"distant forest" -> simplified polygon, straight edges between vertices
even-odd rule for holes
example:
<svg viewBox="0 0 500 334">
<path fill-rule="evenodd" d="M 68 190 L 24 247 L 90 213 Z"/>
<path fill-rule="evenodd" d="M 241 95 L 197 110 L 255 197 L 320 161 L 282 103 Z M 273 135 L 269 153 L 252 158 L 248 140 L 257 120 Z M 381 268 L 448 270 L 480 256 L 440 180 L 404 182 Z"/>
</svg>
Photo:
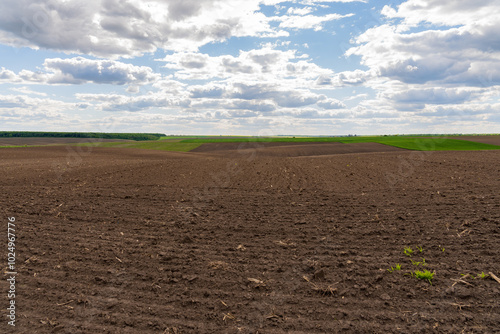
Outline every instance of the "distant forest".
<svg viewBox="0 0 500 334">
<path fill-rule="evenodd" d="M 121 139 L 141 141 L 150 140 L 157 140 L 161 137 L 167 136 L 165 134 L 151 133 L 108 133 L 86 132 L 41 132 L 19 131 L 0 131 L 0 137 L 48 137 L 71 138 L 90 138 L 113 139 Z"/>
</svg>

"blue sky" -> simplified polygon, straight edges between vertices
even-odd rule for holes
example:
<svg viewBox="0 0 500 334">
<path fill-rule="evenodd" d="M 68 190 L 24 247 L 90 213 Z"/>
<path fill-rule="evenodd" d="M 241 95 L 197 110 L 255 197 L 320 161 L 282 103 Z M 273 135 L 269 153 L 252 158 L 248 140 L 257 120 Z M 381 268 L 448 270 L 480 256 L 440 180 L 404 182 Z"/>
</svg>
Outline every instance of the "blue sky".
<svg viewBox="0 0 500 334">
<path fill-rule="evenodd" d="M 500 128 L 500 37 L 500 4 L 493 0 L 406 0 L 393 1 L 355 0 L 320 1 L 306 0 L 283 1 L 275 0 L 90 0 L 85 2 L 72 0 L 5 0 L 0 3 L 0 130 L 154 132 L 171 134 L 256 135 L 300 134 L 309 135 L 436 133 L 498 133 Z"/>
</svg>

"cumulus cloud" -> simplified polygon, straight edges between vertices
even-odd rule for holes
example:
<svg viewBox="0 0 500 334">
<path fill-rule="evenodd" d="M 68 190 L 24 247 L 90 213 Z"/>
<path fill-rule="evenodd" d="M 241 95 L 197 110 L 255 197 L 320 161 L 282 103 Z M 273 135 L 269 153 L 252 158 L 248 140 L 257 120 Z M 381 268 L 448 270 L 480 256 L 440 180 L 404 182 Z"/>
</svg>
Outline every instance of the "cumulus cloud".
<svg viewBox="0 0 500 334">
<path fill-rule="evenodd" d="M 172 108 L 176 109 L 189 107 L 191 101 L 188 99 L 184 99 L 181 97 L 168 96 L 160 92 L 134 96 L 117 94 L 76 94 L 75 97 L 81 100 L 91 103 L 96 103 L 95 108 L 105 111 L 123 111 L 136 112 L 146 110 L 153 108 L 166 109 Z"/>
<path fill-rule="evenodd" d="M 294 111 L 289 114 L 290 115 L 297 118 L 308 119 L 332 119 L 330 118 L 339 119 L 348 118 L 351 114 L 346 112 L 341 112 L 319 111 L 316 109 L 308 108 L 306 109 L 305 109 Z"/>
<path fill-rule="evenodd" d="M 324 95 L 314 93 L 306 89 L 295 89 L 276 84 L 264 83 L 240 82 L 234 82 L 230 84 L 224 85 L 207 84 L 209 85 L 195 87 L 191 92 L 190 98 L 210 98 L 212 102 L 222 104 L 216 100 L 225 101 L 237 101 L 238 104 L 253 110 L 263 111 L 262 107 L 267 110 L 297 108 L 314 105 L 315 104 L 324 109 L 338 109 L 345 108 L 345 105 L 340 101 L 328 98 Z M 245 103 L 241 103 L 241 101 L 252 101 L 252 104 Z"/>
<path fill-rule="evenodd" d="M 313 29 L 316 31 L 323 30 L 323 23 L 330 21 L 337 20 L 347 17 L 353 16 L 354 14 L 350 14 L 342 15 L 334 13 L 323 16 L 307 15 L 291 15 L 277 16 L 270 19 L 272 21 L 276 21 L 280 22 L 278 27 L 285 29 Z"/>
<path fill-rule="evenodd" d="M 325 99 L 318 102 L 317 101 L 317 105 L 325 109 L 342 109 L 346 107 L 346 105 L 340 101 L 335 99 Z"/>
<path fill-rule="evenodd" d="M 108 111 L 124 111 L 139 112 L 152 109 L 162 110 L 205 111 L 209 110 L 244 111 L 260 114 L 268 114 L 275 111 L 312 106 L 317 109 L 340 109 L 346 106 L 341 102 L 310 91 L 319 76 L 334 77 L 333 71 L 319 67 L 306 58 L 299 56 L 295 50 L 276 50 L 272 45 L 266 45 L 260 49 L 241 51 L 238 56 L 224 55 L 215 57 L 196 52 L 182 52 L 169 55 L 159 61 L 166 62 L 165 67 L 175 72 L 171 76 L 159 77 L 146 67 L 139 67 L 115 61 L 90 60 L 79 57 L 68 59 L 50 59 L 45 62 L 45 82 L 58 83 L 79 83 L 88 82 L 114 84 L 130 84 L 127 92 L 135 95 L 109 94 L 76 94 L 76 98 L 99 110 Z M 150 83 L 157 91 L 139 95 L 139 85 Z M 205 80 L 205 83 L 196 85 L 183 83 L 182 80 Z"/>
<path fill-rule="evenodd" d="M 0 82 L 11 82 L 9 83 L 19 82 L 21 81 L 19 77 L 13 71 L 5 69 L 6 68 L 2 67 L 0 69 Z"/>
<path fill-rule="evenodd" d="M 29 100 L 26 96 L 12 95 L 2 95 L 4 96 L 0 96 L 0 109 L 11 108 L 28 108 L 26 107 L 33 105 L 28 102 Z"/>
<path fill-rule="evenodd" d="M 257 79 L 267 81 L 293 77 L 305 80 L 316 80 L 320 75 L 327 76 L 334 74 L 332 70 L 320 67 L 309 60 L 302 59 L 302 55 L 297 55 L 297 50 L 278 50 L 267 44 L 264 48 L 247 51 L 240 51 L 239 56 L 225 55 L 212 57 L 206 54 L 191 52 L 175 53 L 158 60 L 166 63 L 164 67 L 175 71 L 175 77 L 182 80 L 204 80 L 217 78 L 222 79 L 239 77 L 256 80 Z"/>
<path fill-rule="evenodd" d="M 125 90 L 129 93 L 134 94 L 139 93 L 140 89 L 140 87 L 138 86 L 132 85 L 130 86 Z"/>
<path fill-rule="evenodd" d="M 201 86 L 194 86 L 190 87 L 190 97 L 193 98 L 220 98 L 224 95 L 226 90 L 224 85 L 216 84 L 207 84 L 209 85 Z"/>
<path fill-rule="evenodd" d="M 434 0 L 419 1 L 409 0 L 396 9 L 386 6 L 381 13 L 390 18 L 402 18 L 402 24 L 386 24 L 369 29 L 354 40 L 358 45 L 348 50 L 346 55 L 360 55 L 363 64 L 378 72 L 379 75 L 411 84 L 424 84 L 428 82 L 439 84 L 451 83 L 456 84 L 489 86 L 498 84 L 500 78 L 497 69 L 500 64 L 500 44 L 498 43 L 497 32 L 500 27 L 500 23 L 494 18 L 500 14 L 500 6 L 493 1 L 486 0 L 473 3 L 464 1 L 446 2 Z M 429 27 L 418 32 L 412 32 L 410 28 L 429 23 L 440 27 Z"/>
<path fill-rule="evenodd" d="M 34 91 L 30 89 L 30 88 L 26 86 L 21 86 L 23 87 L 13 87 L 9 90 L 27 95 L 48 96 L 47 95 L 46 93 Z"/>
<path fill-rule="evenodd" d="M 196 51 L 199 47 L 212 42 L 223 41 L 233 37 L 277 37 L 290 35 L 282 29 L 311 29 L 320 30 L 324 22 L 341 19 L 350 15 L 329 14 L 325 16 L 307 15 L 315 8 L 309 7 L 290 9 L 287 16 L 267 18 L 259 9 L 261 4 L 277 4 L 285 1 L 237 0 L 228 1 L 218 0 L 172 0 L 168 1 L 148 0 L 111 0 L 67 1 L 43 0 L 35 2 L 28 0 L 3 0 L 0 5 L 0 43 L 16 46 L 24 46 L 105 57 L 135 57 L 161 49 L 179 51 Z M 279 27 L 271 27 L 270 21 L 279 21 Z M 310 4 L 317 5 L 321 2 L 315 1 Z"/>
<path fill-rule="evenodd" d="M 137 66 L 116 61 L 108 60 L 92 60 L 80 57 L 68 59 L 47 59 L 44 64 L 45 70 L 53 72 L 49 79 L 49 83 L 63 83 L 76 84 L 89 83 L 121 85 L 128 84 L 145 84 L 155 82 L 160 76 L 154 73 L 151 68 L 144 66 Z"/>
<path fill-rule="evenodd" d="M 424 111 L 417 114 L 420 116 L 442 117 L 467 118 L 474 117 L 478 115 L 487 115 L 495 112 L 500 106 L 498 103 L 492 104 L 476 104 L 471 104 L 453 105 L 449 106 L 445 105 L 440 105 L 432 106 L 428 108 Z"/>
<path fill-rule="evenodd" d="M 368 3 L 368 0 L 301 0 L 297 2 L 303 5 L 316 6 L 322 7 L 327 5 L 323 5 L 323 3 L 350 3 L 355 2 Z"/>
<path fill-rule="evenodd" d="M 102 84 L 123 85 L 127 84 L 140 85 L 153 83 L 160 79 L 160 75 L 153 72 L 150 67 L 133 65 L 111 60 L 93 60 L 79 57 L 65 59 L 55 58 L 46 59 L 44 63 L 44 71 L 32 72 L 34 71 L 23 70 L 16 74 L 14 72 L 3 69 L 0 72 L 0 82 L 17 83 L 15 82 L 26 83 L 63 84 L 80 84 L 89 83 Z"/>
<path fill-rule="evenodd" d="M 382 11 L 383 15 L 388 18 L 387 22 L 369 29 L 353 39 L 355 45 L 346 52 L 347 56 L 355 55 L 361 57 L 361 64 L 369 68 L 366 72 L 349 73 L 346 82 L 355 82 L 372 88 L 379 93 L 375 99 L 362 101 L 360 105 L 370 106 L 375 109 L 401 111 L 427 117 L 440 113 L 438 107 L 460 109 L 464 107 L 498 100 L 500 80 L 500 46 L 497 32 L 500 28 L 500 23 L 496 19 L 500 14 L 498 2 L 487 0 L 477 2 L 425 0 L 409 0 L 396 7 L 385 6 Z M 317 85 L 339 85 L 340 73 L 329 77 L 318 79 Z"/>
<path fill-rule="evenodd" d="M 327 75 L 321 75 L 316 79 L 315 84 L 318 86 L 332 86 L 337 87 L 354 86 L 358 86 L 363 84 L 369 79 L 374 77 L 373 71 L 353 70 L 355 71 L 346 71 L 334 74 L 329 76 Z"/>
<path fill-rule="evenodd" d="M 225 40 L 233 36 L 279 36 L 287 34 L 270 27 L 266 16 L 258 11 L 260 0 L 235 0 L 231 1 L 213 0 L 175 0 L 169 1 L 147 0 L 105 0 L 69 1 L 44 0 L 35 2 L 28 0 L 3 0 L 0 5 L 0 42 L 15 46 L 24 46 L 93 55 L 103 57 L 133 57 L 162 48 L 168 50 L 195 50 L 199 47 L 211 42 Z"/>
<path fill-rule="evenodd" d="M 247 100 L 266 100 L 266 99 L 274 101 L 278 106 L 288 108 L 299 107 L 314 104 L 319 101 L 325 99 L 325 95 L 319 95 L 303 89 L 289 89 L 283 88 L 277 85 L 256 83 L 234 83 L 226 94 L 227 98 L 233 98 Z"/>
<path fill-rule="evenodd" d="M 427 88 L 423 89 L 411 89 L 390 94 L 384 94 L 388 99 L 398 104 L 415 105 L 422 109 L 425 104 L 460 104 L 470 100 L 477 92 L 469 89 L 439 88 Z"/>
<path fill-rule="evenodd" d="M 70 110 L 74 109 L 78 104 L 73 103 L 69 103 L 43 97 L 33 97 L 26 95 L 14 95 L 11 94 L 7 95 L 0 95 L 0 112 L 2 116 L 11 115 L 8 117 L 22 117 L 22 115 L 32 115 L 36 114 L 40 116 L 45 114 L 48 117 L 59 115 L 61 111 Z"/>
<path fill-rule="evenodd" d="M 360 128 L 371 132 L 375 124 L 397 124 L 409 127 L 414 121 L 424 128 L 434 117 L 488 122 L 495 119 L 500 93 L 500 44 L 498 39 L 500 7 L 494 0 L 465 1 L 405 0 L 401 4 L 383 7 L 378 25 L 352 36 L 352 45 L 344 55 L 352 56 L 350 65 L 339 61 L 340 73 L 336 67 L 337 54 L 329 55 L 317 53 L 318 41 L 293 39 L 298 30 L 308 29 L 307 35 L 331 26 L 327 23 L 353 16 L 332 13 L 333 4 L 352 2 L 368 3 L 368 0 L 296 0 L 292 1 L 270 0 L 104 0 L 74 1 L 41 0 L 36 2 L 24 0 L 5 0 L 0 5 L 0 43 L 20 47 L 41 48 L 83 55 L 78 57 L 64 56 L 42 60 L 35 69 L 15 71 L 0 67 L 0 82 L 13 94 L 0 96 L 0 114 L 11 119 L 30 111 L 40 115 L 71 110 L 76 113 L 109 115 L 131 126 L 143 123 L 166 122 L 173 124 L 208 124 L 216 129 L 227 127 L 248 128 L 311 125 L 311 129 L 324 128 L 324 124 L 339 126 L 350 120 L 361 124 Z M 60 103 L 33 89 L 30 84 L 80 85 L 91 84 L 123 86 L 103 89 L 114 93 L 89 94 L 91 85 L 72 89 L 83 93 L 65 97 L 65 101 L 75 98 L 75 103 Z M 250 39 L 257 47 L 224 54 L 226 46 L 216 51 L 214 46 L 200 47 L 214 42 L 229 41 L 229 49 L 243 40 L 231 37 L 264 37 L 293 36 L 273 41 Z M 156 71 L 150 67 L 136 65 L 138 61 L 151 61 L 149 56 L 131 64 L 122 58 L 131 58 L 159 50 Z M 270 15 L 261 5 L 276 6 L 275 14 Z M 309 47 L 312 57 L 292 48 Z M 330 68 L 319 66 L 330 62 Z M 345 6 L 350 10 L 361 6 Z M 340 100 L 328 97 L 343 96 Z"/>
<path fill-rule="evenodd" d="M 301 8 L 295 7 L 290 7 L 289 9 L 288 7 L 287 14 L 290 15 L 305 15 L 310 13 L 314 11 L 314 8 L 310 7 L 305 7 Z"/>
<path fill-rule="evenodd" d="M 381 13 L 390 18 L 402 18 L 405 24 L 412 26 L 416 26 L 422 22 L 427 22 L 438 25 L 449 26 L 456 26 L 485 23 L 490 24 L 494 22 L 500 13 L 500 9 L 496 0 L 481 0 L 473 2 L 465 0 L 452 1 L 430 0 L 409 0 L 399 5 L 397 10 L 389 6 L 385 6 Z"/>
<path fill-rule="evenodd" d="M 324 95 L 314 93 L 306 89 L 299 89 L 268 83 L 244 82 L 210 83 L 189 87 L 184 94 L 176 95 L 162 91 L 135 96 L 116 94 L 76 94 L 77 99 L 90 103 L 94 103 L 97 108 L 107 111 L 141 111 L 153 108 L 165 109 L 201 110 L 216 109 L 223 109 L 246 110 L 264 113 L 280 109 L 297 108 L 315 105 L 323 109 L 335 109 L 346 108 L 343 103 L 335 99 L 328 98 Z"/>
<path fill-rule="evenodd" d="M 191 106 L 191 110 L 207 110 L 213 109 L 220 110 L 222 109 L 236 111 L 240 118 L 242 114 L 246 117 L 251 116 L 257 116 L 261 114 L 267 114 L 272 111 L 276 110 L 276 105 L 271 101 L 253 101 L 238 99 L 226 99 L 222 100 L 216 99 L 202 99 L 197 101 L 193 101 Z"/>
</svg>

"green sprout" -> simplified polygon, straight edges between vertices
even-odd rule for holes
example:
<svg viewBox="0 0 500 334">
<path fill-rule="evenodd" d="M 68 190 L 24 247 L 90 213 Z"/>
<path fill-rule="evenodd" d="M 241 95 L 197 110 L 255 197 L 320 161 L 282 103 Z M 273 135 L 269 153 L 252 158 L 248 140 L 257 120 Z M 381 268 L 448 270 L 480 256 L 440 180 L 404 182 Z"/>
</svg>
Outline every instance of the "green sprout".
<svg viewBox="0 0 500 334">
<path fill-rule="evenodd" d="M 423 262 L 418 262 L 411 259 L 410 258 L 411 263 L 416 266 L 418 266 Z"/>
<path fill-rule="evenodd" d="M 415 276 L 416 278 L 426 280 L 432 285 L 432 281 L 434 274 L 435 276 L 435 271 L 434 273 L 427 270 L 421 271 L 418 270 L 414 271 L 412 276 Z"/>
<path fill-rule="evenodd" d="M 421 264 L 423 265 L 421 266 L 426 266 L 427 264 L 425 260 L 425 258 L 420 258 L 423 260 L 421 261 L 414 261 L 411 259 L 409 260 L 413 263 L 412 264 L 417 266 Z"/>
<path fill-rule="evenodd" d="M 484 279 L 490 275 L 484 273 L 483 271 L 482 273 L 477 275 L 476 278 L 479 278 Z"/>
<path fill-rule="evenodd" d="M 423 248 L 418 246 L 415 247 L 419 250 L 420 254 L 421 253 L 423 252 Z"/>
<path fill-rule="evenodd" d="M 396 266 L 394 267 L 391 266 L 391 268 L 386 270 L 390 271 L 388 272 L 391 273 L 395 271 L 400 271 L 402 267 L 401 266 L 400 264 L 396 264 Z"/>
<path fill-rule="evenodd" d="M 405 247 L 404 250 L 404 254 L 410 257 L 412 256 L 413 252 L 412 248 L 410 247 Z"/>
</svg>

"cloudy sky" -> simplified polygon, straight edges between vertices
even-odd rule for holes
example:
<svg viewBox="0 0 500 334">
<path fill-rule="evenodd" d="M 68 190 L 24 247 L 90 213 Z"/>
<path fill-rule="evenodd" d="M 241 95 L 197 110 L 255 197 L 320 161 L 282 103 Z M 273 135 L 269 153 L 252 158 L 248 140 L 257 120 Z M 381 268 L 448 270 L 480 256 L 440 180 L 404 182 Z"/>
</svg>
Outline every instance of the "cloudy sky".
<svg viewBox="0 0 500 334">
<path fill-rule="evenodd" d="M 264 135 L 294 134 L 315 135 L 433 133 L 500 133 L 500 2 L 496 0 L 409 0 L 405 1 L 351 0 L 328 1 L 324 0 L 87 0 L 1 0 L 0 5 L 0 130 L 155 132 L 171 134 L 219 134 Z"/>
</svg>

